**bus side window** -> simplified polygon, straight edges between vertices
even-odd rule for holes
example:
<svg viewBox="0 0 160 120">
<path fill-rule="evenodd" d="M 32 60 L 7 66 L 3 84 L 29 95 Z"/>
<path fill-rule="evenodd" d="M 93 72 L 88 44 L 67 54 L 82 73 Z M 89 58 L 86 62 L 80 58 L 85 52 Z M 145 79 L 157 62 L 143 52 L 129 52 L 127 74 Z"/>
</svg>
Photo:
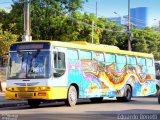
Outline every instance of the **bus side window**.
<svg viewBox="0 0 160 120">
<path fill-rule="evenodd" d="M 116 58 L 116 70 L 119 72 L 123 72 L 123 70 L 125 67 L 127 63 L 126 56 L 124 55 L 117 55 Z"/>
<path fill-rule="evenodd" d="M 80 60 L 91 60 L 92 58 L 92 52 L 88 51 L 86 51 L 80 50 L 79 54 L 80 56 Z"/>
<path fill-rule="evenodd" d="M 127 64 L 129 65 L 136 66 L 136 57 L 132 56 L 127 56 Z"/>
<path fill-rule="evenodd" d="M 100 52 L 93 52 L 93 57 L 92 58 L 97 61 L 100 62 L 104 62 L 104 54 Z"/>
<path fill-rule="evenodd" d="M 62 76 L 65 72 L 66 67 L 65 62 L 65 54 L 61 52 L 57 52 L 59 53 L 54 53 L 54 72 L 53 70 L 54 74 L 54 77 L 58 77 Z"/>
<path fill-rule="evenodd" d="M 78 51 L 73 49 L 68 49 L 67 52 L 67 58 L 69 63 L 73 65 L 76 65 L 79 61 Z"/>
<path fill-rule="evenodd" d="M 147 67 L 152 67 L 153 65 L 153 60 L 152 59 L 148 59 L 147 57 L 146 61 Z"/>
<path fill-rule="evenodd" d="M 115 54 L 113 54 L 105 53 L 105 62 L 107 65 L 110 64 L 115 63 L 116 59 L 114 58 L 116 58 Z"/>
<path fill-rule="evenodd" d="M 139 57 L 138 56 L 137 61 L 138 73 L 146 73 L 146 62 L 145 58 Z"/>
<path fill-rule="evenodd" d="M 92 52 L 88 51 L 81 50 L 80 49 L 79 54 L 81 65 L 81 67 L 83 71 L 91 71 L 92 65 Z"/>
<path fill-rule="evenodd" d="M 105 53 L 105 69 L 106 73 L 108 71 L 116 71 L 116 66 L 115 65 L 116 59 L 116 55 L 115 54 Z"/>
<path fill-rule="evenodd" d="M 147 73 L 150 74 L 155 74 L 155 69 L 153 64 L 153 60 L 148 58 L 146 58 Z"/>
</svg>

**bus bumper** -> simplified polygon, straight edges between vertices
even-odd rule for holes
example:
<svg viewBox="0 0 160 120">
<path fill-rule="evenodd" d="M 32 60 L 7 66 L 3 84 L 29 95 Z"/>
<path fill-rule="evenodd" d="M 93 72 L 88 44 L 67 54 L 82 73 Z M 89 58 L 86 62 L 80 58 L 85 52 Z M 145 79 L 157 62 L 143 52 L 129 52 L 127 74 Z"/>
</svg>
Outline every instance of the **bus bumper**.
<svg viewBox="0 0 160 120">
<path fill-rule="evenodd" d="M 29 87 L 27 88 L 26 86 L 25 88 L 26 90 L 24 91 L 18 91 L 16 90 L 20 88 L 23 89 L 24 87 L 8 87 L 7 89 L 6 87 L 5 98 L 5 99 L 9 100 L 13 100 L 28 99 L 36 99 L 51 100 L 62 99 L 66 99 L 67 97 L 67 95 L 68 87 L 53 87 L 48 90 L 42 90 L 36 91 L 40 88 L 42 87 L 34 87 L 35 91 L 28 91 Z M 12 88 L 11 90 L 9 89 Z"/>
</svg>

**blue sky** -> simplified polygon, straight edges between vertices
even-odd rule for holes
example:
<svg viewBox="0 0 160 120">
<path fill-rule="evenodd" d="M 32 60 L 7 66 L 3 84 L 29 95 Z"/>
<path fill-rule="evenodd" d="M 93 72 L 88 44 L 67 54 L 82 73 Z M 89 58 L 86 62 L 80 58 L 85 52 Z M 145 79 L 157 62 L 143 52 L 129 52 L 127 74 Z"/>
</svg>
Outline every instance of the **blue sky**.
<svg viewBox="0 0 160 120">
<path fill-rule="evenodd" d="M 12 2 L 12 0 L 0 0 L 0 6 L 1 8 L 10 7 L 10 6 Z"/>
<path fill-rule="evenodd" d="M 128 0 L 93 0 L 89 0 L 87 1 L 89 2 L 84 4 L 84 8 L 85 9 L 81 10 L 90 13 L 95 13 L 96 9 L 96 1 L 97 1 L 98 5 L 98 16 L 109 17 L 116 17 L 119 15 L 114 14 L 114 10 L 115 11 L 120 15 L 118 16 L 123 16 L 128 14 Z M 148 7 L 148 21 L 149 25 L 153 25 L 153 26 L 157 24 L 160 19 L 160 0 L 130 0 L 131 2 L 130 6 L 132 7 L 130 8 L 141 7 Z M 12 4 L 12 0 L 0 0 L 0 8 L 4 8 L 9 9 L 10 5 Z M 155 19 L 157 20 L 154 20 Z"/>
</svg>

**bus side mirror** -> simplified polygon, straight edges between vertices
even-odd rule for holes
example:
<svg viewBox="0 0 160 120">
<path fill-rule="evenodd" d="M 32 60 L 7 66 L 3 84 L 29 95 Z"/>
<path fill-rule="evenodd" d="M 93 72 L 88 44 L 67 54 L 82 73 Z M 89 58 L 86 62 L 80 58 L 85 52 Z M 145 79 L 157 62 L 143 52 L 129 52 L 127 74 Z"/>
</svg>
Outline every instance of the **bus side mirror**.
<svg viewBox="0 0 160 120">
<path fill-rule="evenodd" d="M 59 77 L 63 75 L 65 73 L 60 70 L 54 68 L 53 71 L 53 76 L 55 77 Z"/>
</svg>

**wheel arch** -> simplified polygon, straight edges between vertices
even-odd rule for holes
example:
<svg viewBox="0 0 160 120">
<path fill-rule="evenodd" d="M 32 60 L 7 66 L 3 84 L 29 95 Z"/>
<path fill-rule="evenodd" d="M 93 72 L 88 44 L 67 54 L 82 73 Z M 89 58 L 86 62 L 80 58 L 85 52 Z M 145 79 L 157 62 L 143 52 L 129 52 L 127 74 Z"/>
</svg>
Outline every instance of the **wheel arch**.
<svg viewBox="0 0 160 120">
<path fill-rule="evenodd" d="M 131 93 L 133 91 L 132 88 L 131 84 L 126 84 L 127 87 L 128 85 L 131 89 Z"/>
<path fill-rule="evenodd" d="M 126 84 L 123 91 L 123 96 L 125 96 L 125 91 L 127 86 L 129 86 L 131 90 L 131 94 L 133 94 L 133 92 L 131 84 Z"/>
</svg>

